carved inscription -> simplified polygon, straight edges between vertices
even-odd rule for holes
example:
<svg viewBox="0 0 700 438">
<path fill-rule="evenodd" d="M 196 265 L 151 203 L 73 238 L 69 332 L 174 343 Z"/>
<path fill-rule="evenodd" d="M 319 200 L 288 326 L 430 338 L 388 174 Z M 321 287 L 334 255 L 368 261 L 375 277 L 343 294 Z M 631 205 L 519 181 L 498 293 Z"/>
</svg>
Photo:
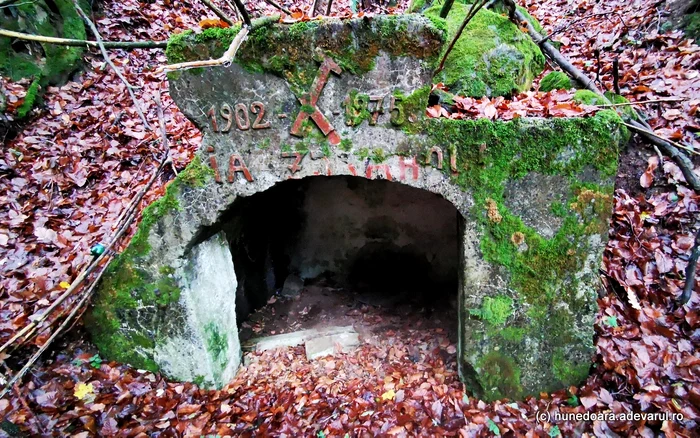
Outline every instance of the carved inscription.
<svg viewBox="0 0 700 438">
<path fill-rule="evenodd" d="M 225 133 L 229 132 L 234 122 L 238 130 L 245 131 L 252 129 L 256 130 L 263 129 L 267 129 L 271 127 L 270 121 L 264 120 L 265 114 L 265 106 L 262 102 L 254 101 L 249 106 L 243 103 L 236 103 L 233 108 L 227 103 L 223 103 L 220 107 L 218 112 L 216 106 L 212 105 L 207 113 L 210 123 L 211 131 L 216 132 Z M 255 117 L 251 126 L 251 121 L 250 112 Z M 220 125 L 217 117 L 223 119 L 224 123 Z M 221 131 L 218 130 L 221 125 Z"/>
<path fill-rule="evenodd" d="M 368 116 L 370 125 L 375 126 L 379 120 L 379 116 L 389 112 L 389 120 L 393 125 L 400 126 L 405 122 L 405 116 L 401 97 L 395 96 L 390 94 L 384 95 L 367 95 L 354 92 L 347 96 L 343 103 L 345 110 L 346 124 L 349 126 L 358 126 Z M 388 111 L 383 110 L 388 104 Z"/>
<path fill-rule="evenodd" d="M 425 160 L 419 163 L 417 156 L 407 157 L 398 156 L 399 181 L 419 180 L 422 165 L 442 169 L 443 152 L 440 147 L 435 146 L 428 150 Z M 293 160 L 287 166 L 288 173 L 287 179 L 294 179 L 296 174 L 303 170 L 303 160 L 309 154 L 313 163 L 322 160 L 323 168 L 319 170 L 313 170 L 313 175 L 321 175 L 332 176 L 334 173 L 332 169 L 330 160 L 323 154 L 316 156 L 312 153 L 293 151 L 280 152 L 281 158 Z M 236 175 L 240 174 L 248 183 L 255 180 L 241 155 L 232 153 L 229 157 L 228 168 L 226 179 L 230 184 L 236 180 Z M 390 165 L 385 163 L 376 164 L 370 163 L 368 159 L 364 171 L 364 176 L 369 179 L 385 179 L 390 181 L 394 179 Z M 217 183 L 223 183 L 216 156 L 210 154 L 208 162 L 214 173 L 214 178 Z M 457 173 L 456 158 L 456 152 L 454 148 L 450 148 L 450 167 L 452 172 Z M 358 176 L 357 168 L 351 163 L 347 163 L 347 171 L 354 176 Z M 213 154 L 215 150 L 213 146 L 207 146 L 207 152 Z M 433 157 L 438 158 L 433 161 Z M 317 164 L 314 168 L 318 169 Z"/>
<path fill-rule="evenodd" d="M 313 121 L 320 131 L 327 137 L 330 144 L 338 145 L 341 139 L 333 126 L 317 105 L 322 92 L 332 73 L 340 75 L 342 70 L 338 64 L 330 58 L 325 56 L 314 79 L 309 92 L 297 97 L 301 108 L 290 128 L 290 134 L 299 137 L 304 136 L 303 124 L 308 120 Z M 406 116 L 401 97 L 390 94 L 361 94 L 356 90 L 352 90 L 340 105 L 345 108 L 346 125 L 356 126 L 366 119 L 371 126 L 377 125 L 382 115 L 388 114 L 388 121 L 397 126 L 404 124 L 406 120 Z M 238 102 L 232 106 L 228 103 L 224 103 L 218 106 L 213 104 L 206 113 L 212 132 L 224 134 L 230 132 L 234 125 L 237 130 L 243 131 L 267 129 L 272 127 L 271 121 L 265 119 L 266 110 L 265 103 L 258 101 L 254 101 L 249 104 Z M 289 116 L 285 113 L 276 114 L 278 120 L 284 120 Z M 337 110 L 332 110 L 334 116 L 342 113 Z M 415 121 L 412 115 L 408 121 Z"/>
<path fill-rule="evenodd" d="M 229 158 L 229 163 L 227 179 L 228 183 L 233 183 L 235 181 L 236 173 L 240 172 L 247 181 L 251 182 L 254 180 L 245 162 L 241 156 L 237 154 L 232 154 Z M 216 183 L 223 183 L 216 156 L 210 154 L 209 159 L 209 165 L 214 172 L 214 178 Z M 213 154 L 215 151 L 214 147 L 209 146 L 206 151 Z"/>
</svg>

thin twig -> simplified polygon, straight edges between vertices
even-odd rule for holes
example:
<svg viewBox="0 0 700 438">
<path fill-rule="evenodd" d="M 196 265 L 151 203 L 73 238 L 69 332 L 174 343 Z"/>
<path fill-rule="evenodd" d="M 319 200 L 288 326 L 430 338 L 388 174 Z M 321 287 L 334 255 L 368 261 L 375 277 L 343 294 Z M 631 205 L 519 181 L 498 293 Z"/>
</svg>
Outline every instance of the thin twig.
<svg viewBox="0 0 700 438">
<path fill-rule="evenodd" d="M 312 17 L 315 15 L 317 6 L 318 6 L 318 0 L 314 0 L 313 3 L 309 16 Z"/>
<path fill-rule="evenodd" d="M 434 74 L 441 72 L 444 68 L 445 61 L 463 32 L 467 25 L 480 9 L 486 4 L 487 0 L 478 0 L 472 4 L 460 27 L 453 38 L 444 55 L 437 69 Z"/>
<path fill-rule="evenodd" d="M 50 314 L 77 289 L 108 254 L 114 246 L 125 230 L 123 225 L 115 234 L 111 240 L 105 247 L 105 251 L 91 262 L 78 276 L 71 284 L 67 290 L 60 296 L 40 315 L 12 337 L 12 338 L 0 347 L 0 354 L 4 351 L 11 345 L 28 333 L 33 332 L 40 323 L 47 319 Z M 127 218 L 132 216 L 141 201 L 154 182 L 159 173 L 165 165 L 169 155 L 165 155 L 161 161 L 159 166 L 154 172 L 151 178 L 127 207 Z"/>
<path fill-rule="evenodd" d="M 588 14 L 573 20 L 566 24 L 555 29 L 549 34 L 543 37 L 539 40 L 535 41 L 538 45 L 543 43 L 550 39 L 553 36 L 565 30 L 579 22 L 595 16 L 617 15 L 620 20 L 625 28 L 628 28 L 621 15 L 614 11 L 605 11 L 603 12 Z M 519 17 L 518 20 L 521 21 Z"/>
<path fill-rule="evenodd" d="M 48 339 L 17 373 L 11 378 L 5 388 L 0 393 L 0 399 L 4 396 L 15 383 L 19 381 L 36 362 L 43 353 L 62 332 L 72 320 L 75 315 L 91 295 L 98 282 L 93 282 L 92 286 L 85 292 L 66 318 L 56 330 L 52 334 Z M 106 270 L 108 263 L 107 263 L 100 273 L 100 275 Z"/>
<path fill-rule="evenodd" d="M 641 101 L 629 102 L 616 103 L 597 105 L 593 105 L 601 108 L 608 107 L 628 106 L 637 105 L 647 104 L 654 103 L 677 102 L 687 101 L 687 98 L 669 98 L 667 99 L 654 99 Z"/>
<path fill-rule="evenodd" d="M 252 23 L 248 13 L 243 4 L 240 0 L 233 0 L 236 5 L 242 17 L 243 21 L 246 26 L 250 28 L 252 27 Z"/>
<path fill-rule="evenodd" d="M 333 0 L 328 0 L 328 3 L 326 11 L 326 16 L 330 16 L 332 4 L 333 4 Z M 266 0 L 267 2 L 272 1 L 270 0 Z"/>
<path fill-rule="evenodd" d="M 83 20 L 90 28 L 96 40 L 105 60 L 114 70 L 117 75 L 125 85 L 137 111 L 146 129 L 151 129 L 149 124 L 142 110 L 133 90 L 134 88 L 115 65 L 111 60 L 100 35 L 96 27 L 78 4 L 77 0 L 73 0 L 76 10 L 81 16 Z"/>
<path fill-rule="evenodd" d="M 686 304 L 690 299 L 693 290 L 695 286 L 695 282 L 698 260 L 700 257 L 700 229 L 699 227 L 695 237 L 694 246 L 685 273 L 685 285 L 682 293 L 679 299 L 679 303 L 681 306 Z"/>
<path fill-rule="evenodd" d="M 61 38 L 43 36 L 16 32 L 4 29 L 0 29 L 0 36 L 2 36 L 24 40 L 57 45 L 65 46 L 82 47 L 86 46 L 93 47 L 99 47 L 98 41 Z M 136 49 L 137 48 L 167 48 L 167 41 L 138 41 L 134 42 L 124 41 L 103 41 L 104 47 L 109 48 Z"/>
<path fill-rule="evenodd" d="M 209 0 L 201 0 L 210 10 L 222 20 L 225 22 L 230 25 L 234 25 L 235 22 L 227 15 L 220 9 Z"/>
<path fill-rule="evenodd" d="M 1 353 L 12 341 L 17 339 L 32 326 L 36 326 L 43 319 L 72 292 L 97 265 L 110 254 L 109 248 L 113 246 L 130 227 L 138 213 L 138 209 L 136 208 L 159 175 L 167 162 L 169 155 L 167 149 L 157 169 L 153 173 L 150 179 L 136 198 L 134 198 L 128 208 L 132 211 L 119 229 L 115 234 L 105 250 L 80 276 L 81 280 L 73 282 L 67 291 L 42 314 L 39 319 L 33 321 L 1 348 L 0 348 Z M 48 347 L 68 325 L 98 285 L 100 277 L 105 273 L 110 261 L 108 258 L 107 261 L 90 286 L 82 295 L 78 303 L 74 305 L 70 313 L 58 328 L 51 336 L 30 359 L 17 374 L 10 379 L 5 388 L 0 394 L 0 398 L 5 395 L 9 388 L 16 382 L 23 377 Z"/>
<path fill-rule="evenodd" d="M 177 177 L 178 173 L 171 158 L 170 153 L 169 143 L 167 138 L 167 134 L 165 120 L 160 95 L 156 94 L 154 98 L 156 103 L 158 116 L 161 135 L 162 144 L 164 149 L 167 156 L 166 160 L 166 164 L 170 164 L 175 175 L 176 175 Z"/>
<path fill-rule="evenodd" d="M 222 65 L 227 66 L 232 62 L 238 49 L 245 39 L 246 39 L 249 32 L 249 27 L 244 25 L 233 40 L 224 54 L 219 59 L 200 60 L 167 65 L 158 68 L 156 72 L 168 72 L 185 70 L 194 68 L 218 66 Z"/>
<path fill-rule="evenodd" d="M 696 155 L 700 155 L 700 152 L 688 147 L 673 141 L 665 138 L 655 133 L 654 131 L 642 128 L 629 123 L 623 122 L 624 125 L 633 130 L 640 133 L 648 134 L 649 136 L 653 136 L 674 146 L 680 149 L 682 149 L 692 154 Z"/>
<path fill-rule="evenodd" d="M 273 0 L 264 0 L 264 1 L 272 6 L 288 15 L 292 15 L 291 11 L 280 4 Z M 330 12 L 330 5 L 332 4 L 332 0 L 329 0 L 329 5 L 328 9 Z"/>
</svg>

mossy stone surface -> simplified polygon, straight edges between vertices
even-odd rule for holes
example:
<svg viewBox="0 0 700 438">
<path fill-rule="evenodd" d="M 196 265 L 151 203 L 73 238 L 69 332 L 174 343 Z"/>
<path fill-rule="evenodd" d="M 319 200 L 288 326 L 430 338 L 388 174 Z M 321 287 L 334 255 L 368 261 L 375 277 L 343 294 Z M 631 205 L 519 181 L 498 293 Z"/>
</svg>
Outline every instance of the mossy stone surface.
<svg viewBox="0 0 700 438">
<path fill-rule="evenodd" d="M 182 191 L 200 187 L 213 173 L 211 169 L 203 166 L 199 158 L 195 158 L 166 189 L 165 195 L 152 203 L 143 210 L 138 229 L 126 250 L 115 258 L 104 275 L 93 301 L 93 311 L 86 314 L 85 324 L 93 340 L 105 358 L 127 363 L 138 368 L 156 372 L 160 369 L 153 358 L 153 350 L 159 341 L 178 332 L 177 322 L 182 320 L 182 308 L 178 305 L 180 290 L 173 267 L 161 264 L 156 270 L 147 262 L 151 247 L 149 240 L 150 232 L 164 216 L 180 208 L 178 199 Z M 159 333 L 153 332 L 148 325 L 169 319 L 173 324 L 163 325 Z"/>
<path fill-rule="evenodd" d="M 570 90 L 573 86 L 572 82 L 568 75 L 562 72 L 556 71 L 552 71 L 545 76 L 540 82 L 539 91 L 546 92 L 557 90 Z"/>
<path fill-rule="evenodd" d="M 80 67 L 81 58 L 84 48 L 63 46 L 51 44 L 27 43 L 31 50 L 20 50 L 12 46 L 10 37 L 0 37 L 0 72 L 16 81 L 26 77 L 35 80 L 25 98 L 24 104 L 18 111 L 18 118 L 26 116 L 40 94 L 40 88 L 50 84 L 59 84 L 65 82 L 70 74 Z M 13 5 L 6 6 L 6 14 L 0 14 L 0 27 L 10 30 L 42 36 L 59 37 L 86 40 L 86 32 L 83 22 L 76 10 L 72 0 L 55 0 L 50 8 L 44 0 L 29 2 L 17 2 Z M 89 10 L 89 5 L 81 1 L 81 7 L 85 10 Z"/>
<path fill-rule="evenodd" d="M 377 56 L 382 52 L 394 57 L 410 57 L 424 60 L 428 63 L 435 64 L 445 36 L 443 31 L 418 15 L 408 14 L 404 15 L 379 16 L 365 19 L 309 21 L 287 25 L 270 22 L 258 22 L 240 49 L 234 61 L 250 72 L 269 73 L 285 79 L 294 93 L 300 95 L 306 92 L 313 81 L 318 70 L 318 60 L 324 55 L 328 55 L 346 72 L 356 75 L 360 75 L 374 69 Z M 208 29 L 199 34 L 188 31 L 170 37 L 166 53 L 169 63 L 220 57 L 229 46 L 231 41 L 240 30 L 240 25 L 225 29 Z"/>
<path fill-rule="evenodd" d="M 471 289 L 464 301 L 463 336 L 460 342 L 464 379 L 469 389 L 485 399 L 515 398 L 578 383 L 586 377 L 593 350 L 593 326 L 599 282 L 597 272 L 607 234 L 619 145 L 626 140 L 626 132 L 620 129 L 621 118 L 609 109 L 587 119 L 514 120 L 510 122 L 434 119 L 427 121 L 427 131 L 434 144 L 457 144 L 457 168 L 463 171 L 455 179 L 456 183 L 473 194 L 475 202 L 468 219 L 477 223 L 475 235 L 479 242 L 479 249 L 464 256 L 480 256 L 484 262 L 467 270 L 464 281 L 468 284 L 489 284 L 481 289 Z M 541 211 L 556 219 L 548 229 L 542 229 Z M 508 193 L 510 185 L 517 187 L 517 202 L 529 199 L 520 207 Z M 556 178 L 562 196 L 554 196 L 550 186 Z"/>
<path fill-rule="evenodd" d="M 475 97 L 490 96 L 508 96 L 530 89 L 533 80 L 543 69 L 545 60 L 539 48 L 534 44 L 529 36 L 523 32 L 505 16 L 489 10 L 481 9 L 469 23 L 447 58 L 444 70 L 434 78 L 434 82 L 443 82 L 452 93 Z M 455 3 L 446 20 L 448 32 L 448 41 L 452 40 L 468 11 L 469 5 Z M 439 22 L 440 5 L 434 5 L 423 13 Z"/>
</svg>

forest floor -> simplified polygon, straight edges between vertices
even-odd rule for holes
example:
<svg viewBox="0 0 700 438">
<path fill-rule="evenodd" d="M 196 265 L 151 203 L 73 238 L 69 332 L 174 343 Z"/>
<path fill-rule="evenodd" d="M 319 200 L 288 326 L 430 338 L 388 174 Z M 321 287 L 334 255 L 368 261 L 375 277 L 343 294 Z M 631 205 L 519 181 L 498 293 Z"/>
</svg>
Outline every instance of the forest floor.
<svg viewBox="0 0 700 438">
<path fill-rule="evenodd" d="M 677 166 L 635 136 L 622 154 L 609 241 L 603 260 L 609 294 L 600 300 L 596 324 L 596 359 L 589 378 L 580 386 L 519 401 L 484 402 L 465 394 L 457 376 L 454 342 L 440 329 L 398 330 L 380 344 L 363 344 L 355 352 L 308 362 L 302 347 L 250 353 L 249 362 L 222 391 L 205 390 L 192 383 L 169 382 L 159 375 L 100 360 L 79 325 L 49 351 L 15 391 L 0 401 L 1 437 L 11 434 L 15 424 L 24 434 L 55 436 L 197 436 L 208 434 L 247 436 L 466 436 L 657 436 L 697 437 L 700 414 L 700 286 L 686 306 L 677 306 L 698 221 L 698 195 L 688 188 Z M 144 128 L 122 83 L 95 50 L 85 58 L 85 70 L 64 86 L 48 88 L 42 107 L 16 137 L 5 144 L 0 156 L 0 339 L 3 343 L 51 304 L 91 259 L 90 247 L 108 239 L 122 210 L 146 182 L 162 155 L 158 135 Z M 528 0 L 522 3 L 562 45 L 562 53 L 608 89 L 612 88 L 612 60 L 619 58 L 621 94 L 633 101 L 675 97 L 685 101 L 641 105 L 656 133 L 700 149 L 697 138 L 700 97 L 700 46 L 664 25 L 664 2 L 649 0 Z M 141 3 L 135 0 L 107 0 L 95 21 L 105 40 L 164 40 L 175 31 L 196 27 L 208 14 L 197 1 Z M 183 170 L 200 143 L 202 135 L 176 108 L 167 94 L 167 79 L 155 69 L 167 62 L 162 50 L 111 51 L 112 60 L 139 89 L 149 124 L 158 125 L 154 95 L 162 93 L 174 166 Z M 454 113 L 430 112 L 432 116 L 509 118 L 524 105 L 534 111 L 554 98 L 530 91 L 509 101 L 501 99 L 468 100 Z M 683 421 L 583 421 L 537 422 L 537 412 L 655 412 L 682 413 Z M 11 83 L 3 79 L 10 107 L 19 105 L 29 82 Z M 146 197 L 143 206 L 160 196 L 173 174 L 167 170 Z M 15 372 L 32 347 L 2 357 Z M 262 1 L 248 1 L 254 16 L 276 12 Z M 349 15 L 349 1 L 337 0 L 333 15 Z M 294 11 L 309 9 L 311 2 L 281 1 Z M 52 333 L 46 329 L 33 342 L 40 346 Z M 76 301 L 68 300 L 61 309 L 69 309 Z"/>
</svg>

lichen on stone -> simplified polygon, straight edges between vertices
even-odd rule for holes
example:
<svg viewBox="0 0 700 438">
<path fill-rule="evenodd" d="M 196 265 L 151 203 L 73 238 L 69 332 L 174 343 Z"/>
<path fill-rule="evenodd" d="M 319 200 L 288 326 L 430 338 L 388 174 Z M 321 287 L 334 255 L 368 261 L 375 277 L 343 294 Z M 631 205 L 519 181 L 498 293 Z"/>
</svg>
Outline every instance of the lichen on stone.
<svg viewBox="0 0 700 438">
<path fill-rule="evenodd" d="M 493 325 L 501 325 L 505 323 L 508 318 L 512 313 L 513 307 L 513 302 L 512 298 L 505 296 L 500 295 L 493 297 L 484 297 L 481 307 L 477 309 L 470 309 L 470 314 L 476 316 Z"/>
</svg>

